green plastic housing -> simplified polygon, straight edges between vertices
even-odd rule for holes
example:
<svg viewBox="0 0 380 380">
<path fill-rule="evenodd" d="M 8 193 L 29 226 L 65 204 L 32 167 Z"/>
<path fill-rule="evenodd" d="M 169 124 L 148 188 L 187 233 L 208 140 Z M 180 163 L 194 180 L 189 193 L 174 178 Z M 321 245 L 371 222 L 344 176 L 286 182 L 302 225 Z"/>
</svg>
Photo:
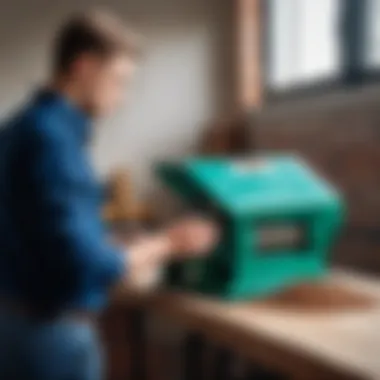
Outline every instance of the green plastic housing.
<svg viewBox="0 0 380 380">
<path fill-rule="evenodd" d="M 267 296 L 298 283 L 323 276 L 328 268 L 328 254 L 336 238 L 343 220 L 344 209 L 341 197 L 333 187 L 318 176 L 299 158 L 290 156 L 267 156 L 246 160 L 222 159 L 189 159 L 175 163 L 162 163 L 157 166 L 157 173 L 160 179 L 193 209 L 209 216 L 218 222 L 222 231 L 220 243 L 207 258 L 187 261 L 170 265 L 167 269 L 166 282 L 168 286 L 187 291 L 193 291 L 232 300 Z"/>
</svg>

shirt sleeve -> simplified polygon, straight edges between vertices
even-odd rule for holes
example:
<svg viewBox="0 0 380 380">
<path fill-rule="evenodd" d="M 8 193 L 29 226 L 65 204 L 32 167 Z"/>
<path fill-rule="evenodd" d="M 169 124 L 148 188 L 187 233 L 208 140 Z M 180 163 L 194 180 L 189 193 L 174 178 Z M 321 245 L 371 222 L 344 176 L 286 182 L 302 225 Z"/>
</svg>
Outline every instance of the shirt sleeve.
<svg viewBox="0 0 380 380">
<path fill-rule="evenodd" d="M 27 187 L 27 201 L 18 216 L 27 248 L 34 256 L 28 273 L 34 273 L 35 277 L 31 282 L 35 296 L 55 304 L 64 305 L 74 299 L 78 294 L 95 289 L 104 291 L 122 276 L 125 270 L 125 255 L 107 241 L 107 234 L 102 222 L 99 210 L 99 197 L 96 191 L 96 185 L 80 145 L 50 128 L 31 128 L 27 141 L 27 150 L 22 164 L 27 168 L 22 184 Z"/>
</svg>

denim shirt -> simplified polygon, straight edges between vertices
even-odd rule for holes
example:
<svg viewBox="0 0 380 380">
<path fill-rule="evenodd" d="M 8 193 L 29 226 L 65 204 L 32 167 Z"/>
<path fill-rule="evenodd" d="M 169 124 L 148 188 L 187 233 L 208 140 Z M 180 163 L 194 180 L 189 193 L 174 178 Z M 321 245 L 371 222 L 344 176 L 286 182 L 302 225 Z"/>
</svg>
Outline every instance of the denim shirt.
<svg viewBox="0 0 380 380">
<path fill-rule="evenodd" d="M 73 308 L 96 310 L 104 305 L 108 288 L 124 273 L 125 265 L 123 255 L 107 241 L 107 235 L 100 216 L 101 198 L 101 188 L 96 179 L 85 151 L 90 129 L 90 122 L 88 117 L 61 95 L 53 92 L 40 92 L 0 129 L 0 295 L 19 300 L 37 307 L 58 310 L 64 310 Z"/>
</svg>

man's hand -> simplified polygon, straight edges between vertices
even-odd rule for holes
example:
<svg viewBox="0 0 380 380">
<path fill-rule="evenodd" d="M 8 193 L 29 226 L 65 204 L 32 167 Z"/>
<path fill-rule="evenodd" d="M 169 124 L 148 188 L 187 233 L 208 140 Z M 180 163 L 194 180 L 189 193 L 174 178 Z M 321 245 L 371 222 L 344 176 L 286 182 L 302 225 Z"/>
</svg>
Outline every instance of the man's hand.
<svg viewBox="0 0 380 380">
<path fill-rule="evenodd" d="M 192 257 L 202 256 L 208 253 L 216 243 L 218 238 L 218 232 L 216 226 L 209 221 L 199 218 L 188 218 L 174 224 L 166 230 L 166 235 L 171 243 L 172 259 L 184 259 Z"/>
<path fill-rule="evenodd" d="M 213 247 L 216 243 L 218 238 L 218 232 L 216 226 L 212 223 L 204 219 L 198 218 L 189 218 L 178 222 L 166 229 L 156 234 L 142 237 L 140 240 L 129 245 L 126 250 L 126 260 L 127 276 L 124 281 L 119 285 L 123 288 L 126 285 L 136 285 L 148 282 L 154 272 L 163 264 L 172 260 L 179 260 L 189 258 L 205 256 Z"/>
</svg>

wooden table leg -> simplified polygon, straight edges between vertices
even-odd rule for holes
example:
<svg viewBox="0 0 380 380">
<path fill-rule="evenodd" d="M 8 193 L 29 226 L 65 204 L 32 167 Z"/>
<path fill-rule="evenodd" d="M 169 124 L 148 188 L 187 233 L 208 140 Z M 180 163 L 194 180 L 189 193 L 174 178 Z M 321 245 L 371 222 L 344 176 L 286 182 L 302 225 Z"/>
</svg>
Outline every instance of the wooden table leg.
<svg viewBox="0 0 380 380">
<path fill-rule="evenodd" d="M 147 380 L 147 367 L 148 363 L 147 346 L 147 325 L 146 321 L 147 317 L 145 311 L 137 308 L 135 309 L 131 309 L 128 314 L 129 329 L 130 349 L 129 353 L 130 363 L 129 362 L 130 374 L 127 380 Z"/>
<path fill-rule="evenodd" d="M 225 348 L 216 348 L 214 352 L 214 357 L 212 369 L 212 375 L 211 379 L 216 380 L 230 380 L 234 378 L 233 369 L 233 353 L 229 350 Z"/>
<path fill-rule="evenodd" d="M 184 340 L 183 359 L 183 366 L 182 368 L 183 372 L 181 378 L 184 380 L 201 380 L 205 378 L 204 369 L 204 361 L 203 361 L 205 349 L 205 340 L 200 334 L 194 333 L 188 333 Z"/>
<path fill-rule="evenodd" d="M 249 368 L 245 377 L 245 380 L 286 380 L 286 377 L 282 375 L 274 373 L 271 371 L 269 371 L 258 366 L 251 366 L 251 368 Z"/>
</svg>

